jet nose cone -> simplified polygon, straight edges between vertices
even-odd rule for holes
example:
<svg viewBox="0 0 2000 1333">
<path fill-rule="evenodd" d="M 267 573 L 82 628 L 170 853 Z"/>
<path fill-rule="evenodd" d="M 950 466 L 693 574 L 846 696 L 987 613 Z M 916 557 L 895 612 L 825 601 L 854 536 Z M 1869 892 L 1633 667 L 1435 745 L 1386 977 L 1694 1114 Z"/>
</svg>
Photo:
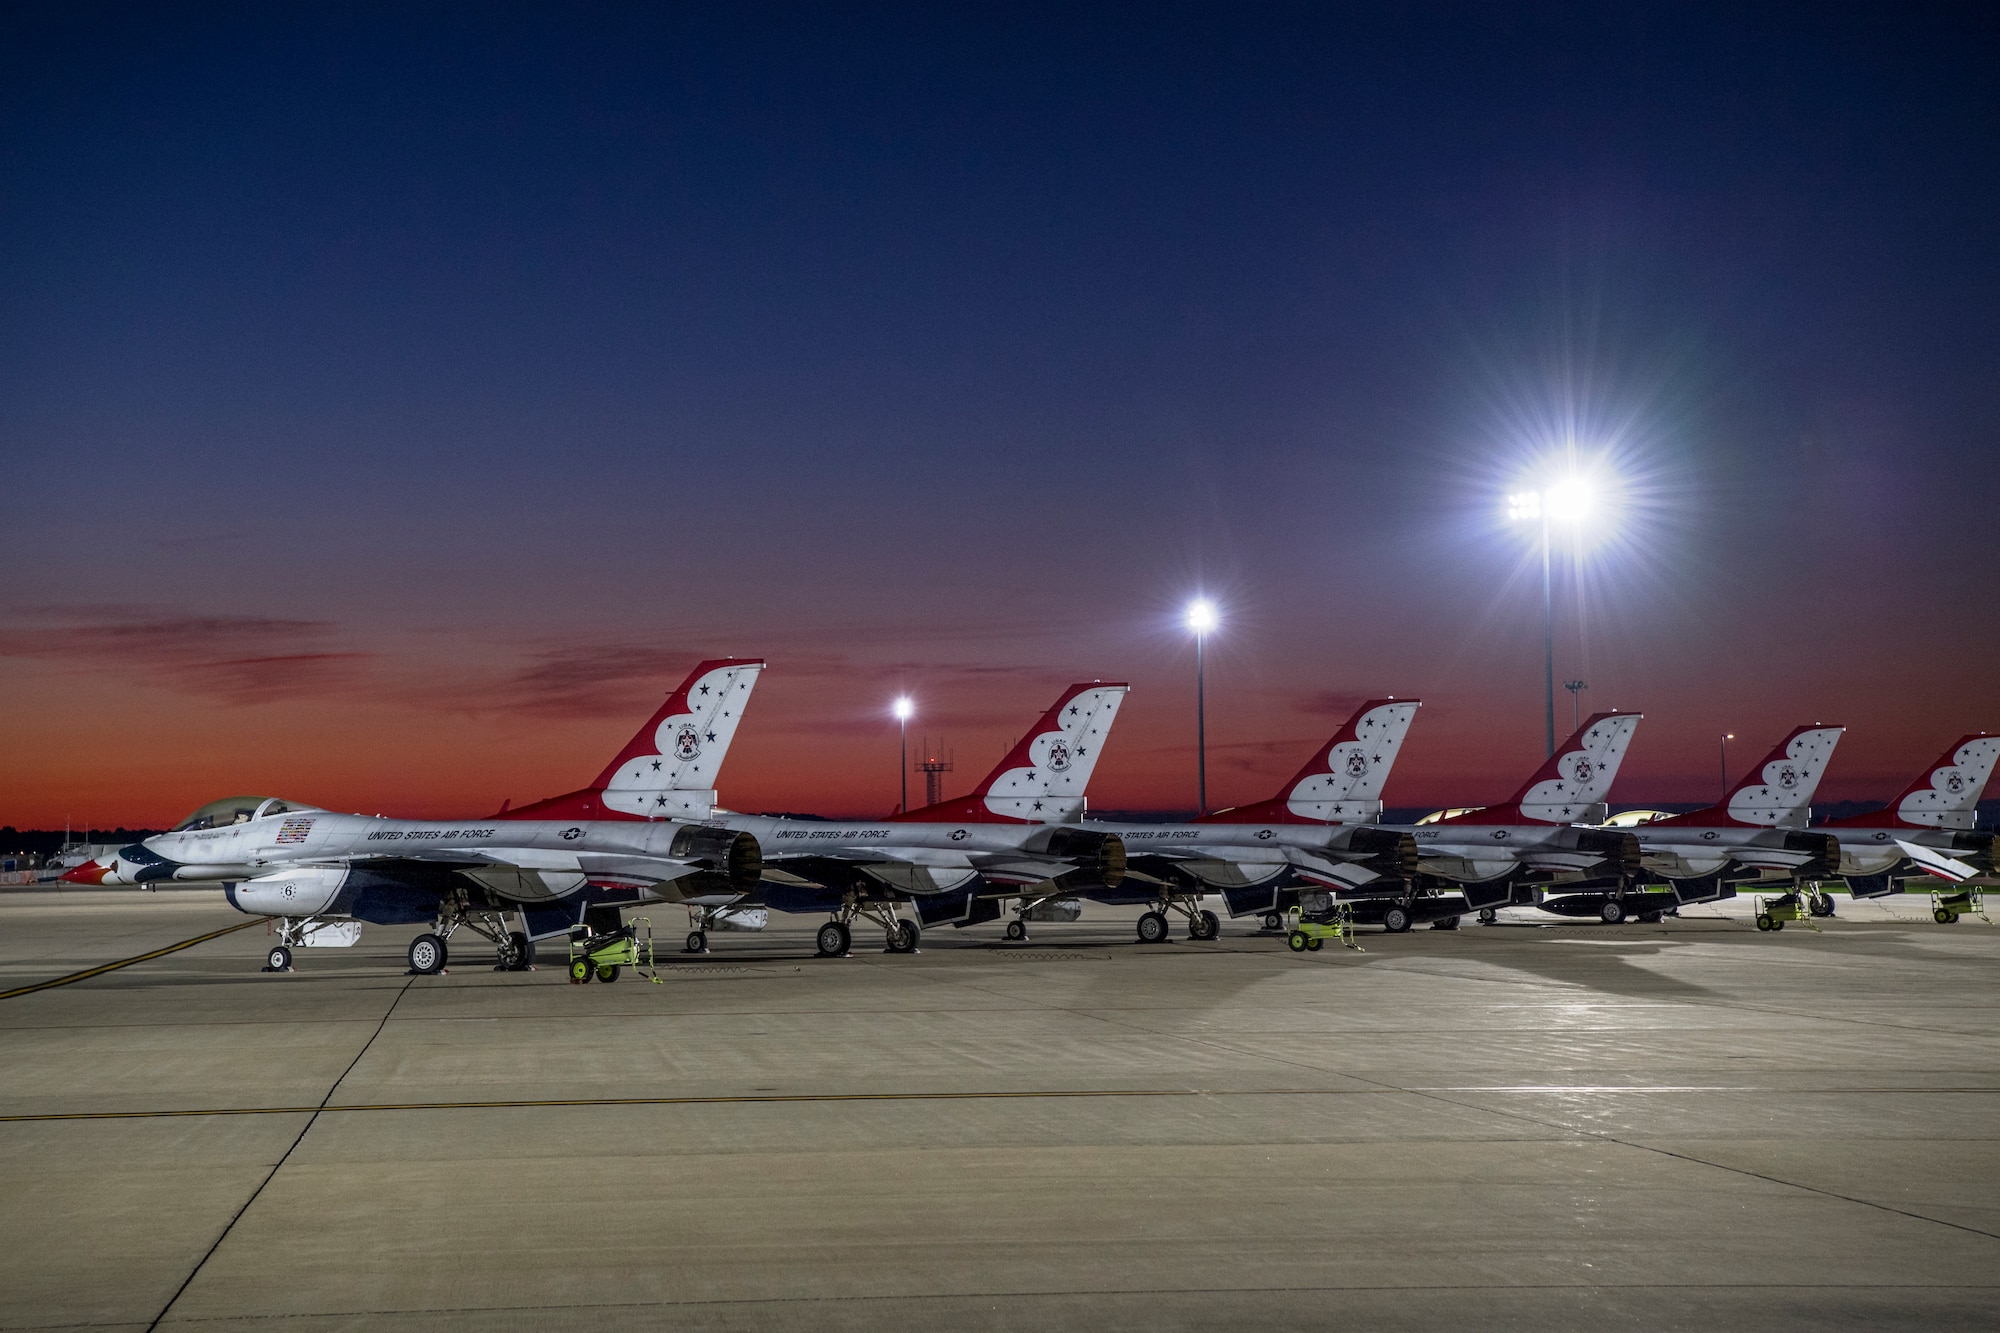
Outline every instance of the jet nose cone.
<svg viewBox="0 0 2000 1333">
<path fill-rule="evenodd" d="M 103 866 L 93 859 L 71 869 L 59 876 L 59 882 L 89 885 L 97 885 L 102 883 L 108 872 L 108 867 Z"/>
</svg>

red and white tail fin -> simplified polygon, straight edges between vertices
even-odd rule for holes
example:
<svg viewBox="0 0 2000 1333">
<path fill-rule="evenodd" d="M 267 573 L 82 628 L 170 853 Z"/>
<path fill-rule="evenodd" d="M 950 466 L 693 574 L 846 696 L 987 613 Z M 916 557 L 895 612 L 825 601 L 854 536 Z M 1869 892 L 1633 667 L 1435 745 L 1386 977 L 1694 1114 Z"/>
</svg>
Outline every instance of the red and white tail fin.
<svg viewBox="0 0 2000 1333">
<path fill-rule="evenodd" d="M 716 659 L 700 663 L 615 757 L 589 788 L 504 812 L 506 819 L 612 818 L 709 819 L 716 804 L 715 781 L 764 663 L 762 659 Z"/>
<path fill-rule="evenodd" d="M 1420 702 L 1383 699 L 1365 702 L 1323 748 L 1270 801 L 1214 812 L 1197 822 L 1224 823 L 1350 823 L 1371 821 L 1380 816 L 1384 786 Z"/>
<path fill-rule="evenodd" d="M 891 817 L 906 822 L 1075 822 L 1083 817 L 1085 788 L 1129 686 L 1124 683 L 1073 684 L 969 796 Z"/>
<path fill-rule="evenodd" d="M 1738 826 L 1804 828 L 1809 821 L 1810 804 L 1844 728 L 1812 725 L 1797 727 L 1731 789 L 1723 801 L 1714 806 L 1658 822 L 1702 826 Z"/>
<path fill-rule="evenodd" d="M 1830 826 L 1935 828 L 1968 831 L 1975 827 L 1977 807 L 2000 754 L 2000 736 L 1977 733 L 1960 738 L 1910 783 L 1885 810 L 1828 822 Z"/>
<path fill-rule="evenodd" d="M 1606 712 L 1589 717 L 1506 803 L 1438 822 L 1479 824 L 1566 823 L 1589 818 L 1593 808 L 1606 800 L 1642 714 Z"/>
</svg>

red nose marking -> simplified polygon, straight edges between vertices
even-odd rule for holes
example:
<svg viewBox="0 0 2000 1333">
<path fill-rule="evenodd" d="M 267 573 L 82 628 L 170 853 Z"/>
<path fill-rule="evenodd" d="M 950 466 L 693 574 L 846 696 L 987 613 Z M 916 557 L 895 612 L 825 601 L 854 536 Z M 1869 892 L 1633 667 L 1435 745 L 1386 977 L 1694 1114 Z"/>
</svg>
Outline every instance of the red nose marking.
<svg viewBox="0 0 2000 1333">
<path fill-rule="evenodd" d="M 93 885 L 101 884 L 109 871 L 109 867 L 101 866 L 94 858 L 62 874 L 59 878 L 59 882 Z"/>
</svg>

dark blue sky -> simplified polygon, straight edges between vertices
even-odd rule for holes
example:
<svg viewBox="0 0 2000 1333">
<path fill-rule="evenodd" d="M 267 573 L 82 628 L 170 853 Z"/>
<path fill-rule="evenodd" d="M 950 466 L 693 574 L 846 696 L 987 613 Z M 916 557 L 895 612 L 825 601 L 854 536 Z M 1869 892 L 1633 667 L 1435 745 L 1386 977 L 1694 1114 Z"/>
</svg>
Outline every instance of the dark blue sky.
<svg viewBox="0 0 2000 1333">
<path fill-rule="evenodd" d="M 1497 497 L 1566 433 L 1631 479 L 1618 536 L 1563 593 L 1562 672 L 1592 679 L 1586 704 L 1644 708 L 1634 798 L 1704 795 L 1718 728 L 1767 736 L 1814 718 L 1853 726 L 1828 792 L 1865 797 L 1967 730 L 2000 726 L 1991 528 L 2000 410 L 2000 31 L 1991 7 L 1422 9 L 1364 18 L 1313 6 L 837 9 L 109 7 L 14 7 L 0 23 L 0 445 L 19 522 L 4 538 L 6 726 L 38 775 L 0 791 L 16 824 L 62 804 L 122 818 L 121 791 L 178 809 L 243 769 L 310 800 L 532 798 L 589 769 L 687 662 L 727 651 L 773 658 L 736 772 L 768 802 L 837 807 L 854 745 L 879 743 L 881 698 L 906 684 L 964 753 L 996 749 L 1064 680 L 1101 676 L 1139 685 L 1100 778 L 1109 804 L 1171 803 L 1188 763 L 1186 651 L 1171 611 L 1198 584 L 1225 601 L 1213 726 L 1226 798 L 1264 796 L 1350 701 L 1379 691 L 1426 696 L 1398 802 L 1485 799 L 1539 750 L 1539 603 L 1525 546 L 1495 523 Z"/>
</svg>

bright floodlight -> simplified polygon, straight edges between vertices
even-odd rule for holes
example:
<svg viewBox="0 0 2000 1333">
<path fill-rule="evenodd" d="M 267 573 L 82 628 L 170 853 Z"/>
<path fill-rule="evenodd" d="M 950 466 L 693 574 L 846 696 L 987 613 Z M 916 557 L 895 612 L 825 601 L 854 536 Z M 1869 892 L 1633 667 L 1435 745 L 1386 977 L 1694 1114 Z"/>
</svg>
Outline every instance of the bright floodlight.
<svg viewBox="0 0 2000 1333">
<path fill-rule="evenodd" d="M 907 721 L 913 714 L 914 709 L 913 702 L 908 696 L 899 696 L 892 705 L 892 713 L 900 721 Z"/>
<path fill-rule="evenodd" d="M 1509 521 L 1539 520 L 1542 515 L 1542 496 L 1540 492 L 1529 491 L 1509 494 L 1507 498 Z"/>
<path fill-rule="evenodd" d="M 1189 604 L 1186 611 L 1186 620 L 1189 628 L 1198 634 L 1205 634 L 1215 629 L 1218 623 L 1218 615 L 1216 606 L 1210 599 L 1198 598 Z"/>
<path fill-rule="evenodd" d="M 1588 481 L 1578 476 L 1571 476 L 1561 480 L 1541 494 L 1542 506 L 1550 520 L 1561 523 L 1579 523 L 1589 518 L 1596 507 L 1596 492 Z"/>
</svg>

